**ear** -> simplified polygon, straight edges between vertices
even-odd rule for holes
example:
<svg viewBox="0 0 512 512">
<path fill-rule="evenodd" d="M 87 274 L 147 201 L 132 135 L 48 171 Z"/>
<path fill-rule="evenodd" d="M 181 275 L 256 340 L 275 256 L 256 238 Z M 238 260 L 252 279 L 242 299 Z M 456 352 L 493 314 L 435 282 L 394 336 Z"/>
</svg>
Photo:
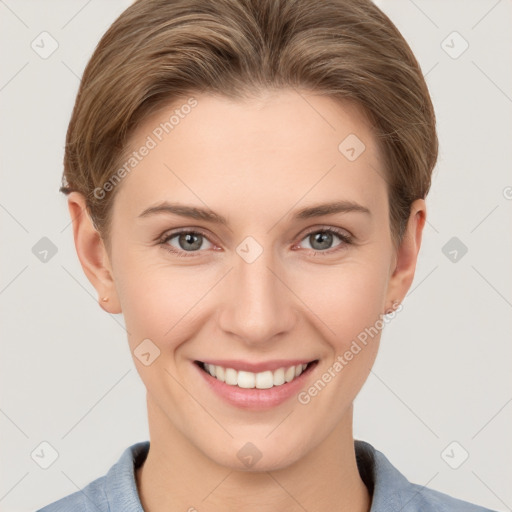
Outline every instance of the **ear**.
<svg viewBox="0 0 512 512">
<path fill-rule="evenodd" d="M 396 253 L 394 268 L 390 277 L 386 298 L 386 307 L 384 314 L 389 313 L 395 309 L 402 302 L 408 291 L 414 279 L 416 264 L 421 244 L 423 230 L 426 219 L 426 202 L 422 199 L 418 199 L 412 203 L 407 226 L 402 242 Z"/>
<path fill-rule="evenodd" d="M 99 297 L 98 301 L 101 308 L 112 314 L 121 313 L 121 309 L 114 281 L 110 259 L 103 240 L 94 225 L 87 209 L 84 196 L 80 193 L 73 191 L 68 196 L 68 208 L 72 219 L 75 248 L 83 270 L 89 280 L 96 290 Z M 103 298 L 109 298 L 105 302 Z"/>
</svg>

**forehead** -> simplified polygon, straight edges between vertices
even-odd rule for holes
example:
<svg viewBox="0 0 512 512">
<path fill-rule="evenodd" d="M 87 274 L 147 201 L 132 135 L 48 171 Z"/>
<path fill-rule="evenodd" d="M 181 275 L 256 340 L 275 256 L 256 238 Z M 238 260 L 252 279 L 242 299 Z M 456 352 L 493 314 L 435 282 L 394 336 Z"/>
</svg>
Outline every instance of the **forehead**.
<svg viewBox="0 0 512 512">
<path fill-rule="evenodd" d="M 126 202 L 131 213 L 139 212 L 151 203 L 178 199 L 185 202 L 209 207 L 216 211 L 239 207 L 247 214 L 262 214 L 265 210 L 290 209 L 294 204 L 343 199 L 350 199 L 375 208 L 385 208 L 386 189 L 384 164 L 369 122 L 362 111 L 354 104 L 337 102 L 331 98 L 290 90 L 268 92 L 255 99 L 241 101 L 205 94 L 175 102 L 147 118 L 133 133 L 129 148 L 138 154 L 122 183 L 116 201 Z"/>
</svg>

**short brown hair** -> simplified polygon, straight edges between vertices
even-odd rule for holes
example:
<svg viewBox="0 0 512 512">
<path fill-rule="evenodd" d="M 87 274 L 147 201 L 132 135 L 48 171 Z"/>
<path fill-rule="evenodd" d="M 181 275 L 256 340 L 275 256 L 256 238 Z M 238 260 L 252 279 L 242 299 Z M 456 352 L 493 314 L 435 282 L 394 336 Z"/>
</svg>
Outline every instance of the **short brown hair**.
<svg viewBox="0 0 512 512">
<path fill-rule="evenodd" d="M 138 0 L 122 13 L 100 40 L 84 72 L 67 133 L 61 191 L 67 193 L 76 190 L 85 195 L 87 208 L 96 227 L 105 240 L 109 237 L 109 215 L 117 187 L 100 199 L 93 192 L 105 183 L 120 164 L 130 138 L 138 124 L 150 114 L 181 97 L 198 93 L 210 93 L 242 100 L 268 89 L 300 88 L 338 100 L 355 102 L 370 119 L 384 157 L 390 209 L 390 228 L 395 248 L 401 243 L 413 200 L 426 197 L 430 188 L 432 171 L 437 160 L 438 148 L 434 111 L 426 84 L 418 63 L 402 35 L 386 15 L 369 0 Z"/>
</svg>

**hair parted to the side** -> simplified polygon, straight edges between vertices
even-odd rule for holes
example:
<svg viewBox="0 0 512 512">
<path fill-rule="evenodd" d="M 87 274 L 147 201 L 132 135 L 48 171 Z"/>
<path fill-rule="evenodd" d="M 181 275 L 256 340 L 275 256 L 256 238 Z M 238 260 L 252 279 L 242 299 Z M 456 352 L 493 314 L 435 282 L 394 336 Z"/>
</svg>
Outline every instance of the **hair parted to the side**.
<svg viewBox="0 0 512 512">
<path fill-rule="evenodd" d="M 388 17 L 370 0 L 138 0 L 122 13 L 100 40 L 84 72 L 67 133 L 61 191 L 67 193 L 75 190 L 85 195 L 87 208 L 96 227 L 108 245 L 111 206 L 119 186 L 99 197 L 93 192 L 105 184 L 121 164 L 130 137 L 136 128 L 148 115 L 178 99 L 200 93 L 210 93 L 236 99 L 248 99 L 268 90 L 292 88 L 304 90 L 357 104 L 372 122 L 374 133 L 384 156 L 390 209 L 390 229 L 395 248 L 401 243 L 413 200 L 427 196 L 438 152 L 435 115 L 426 83 L 418 63 L 406 41 Z"/>
</svg>

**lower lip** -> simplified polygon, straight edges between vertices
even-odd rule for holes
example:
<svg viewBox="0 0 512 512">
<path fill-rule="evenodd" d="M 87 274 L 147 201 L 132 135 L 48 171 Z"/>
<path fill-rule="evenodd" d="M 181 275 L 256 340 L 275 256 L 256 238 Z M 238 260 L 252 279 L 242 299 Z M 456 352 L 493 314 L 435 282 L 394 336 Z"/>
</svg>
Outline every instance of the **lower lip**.
<svg viewBox="0 0 512 512">
<path fill-rule="evenodd" d="M 299 377 L 294 378 L 291 382 L 278 386 L 266 389 L 261 389 L 253 388 L 247 389 L 236 386 L 229 385 L 213 377 L 208 373 L 199 367 L 198 363 L 193 363 L 193 365 L 205 380 L 212 390 L 218 395 L 232 405 L 243 409 L 260 410 L 268 409 L 279 405 L 298 393 L 305 385 L 307 380 L 314 369 L 318 365 L 318 360 L 309 365 L 306 369 Z"/>
</svg>

